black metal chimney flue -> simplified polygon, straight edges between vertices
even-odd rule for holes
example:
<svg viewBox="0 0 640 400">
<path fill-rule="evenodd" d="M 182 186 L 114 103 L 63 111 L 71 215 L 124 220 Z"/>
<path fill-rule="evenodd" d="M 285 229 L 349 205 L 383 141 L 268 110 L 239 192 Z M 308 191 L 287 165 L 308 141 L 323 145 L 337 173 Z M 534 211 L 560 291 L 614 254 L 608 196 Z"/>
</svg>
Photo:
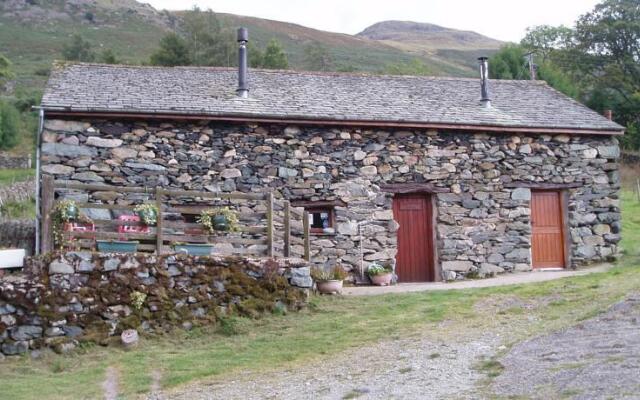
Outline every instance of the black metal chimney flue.
<svg viewBox="0 0 640 400">
<path fill-rule="evenodd" d="M 488 57 L 479 57 L 478 60 L 480 67 L 481 89 L 481 101 L 486 108 L 491 108 L 491 100 L 489 96 L 489 91 L 488 82 L 489 78 L 488 61 Z"/>
<path fill-rule="evenodd" d="M 248 41 L 248 32 L 247 28 L 240 27 L 237 31 L 237 40 L 239 44 L 239 50 L 238 54 L 239 58 L 238 63 L 238 87 L 236 91 L 238 96 L 243 98 L 247 98 L 249 94 L 248 77 L 247 45 Z"/>
</svg>

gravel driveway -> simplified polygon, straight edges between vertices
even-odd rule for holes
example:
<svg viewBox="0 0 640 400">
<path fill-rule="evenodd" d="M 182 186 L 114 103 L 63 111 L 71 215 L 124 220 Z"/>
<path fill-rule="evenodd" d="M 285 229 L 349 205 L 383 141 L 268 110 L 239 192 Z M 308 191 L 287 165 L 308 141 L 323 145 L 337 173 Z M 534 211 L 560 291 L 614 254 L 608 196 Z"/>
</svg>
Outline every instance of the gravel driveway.
<svg viewBox="0 0 640 400">
<path fill-rule="evenodd" d="M 494 344 L 489 339 L 462 344 L 452 343 L 438 343 L 417 339 L 383 342 L 345 353 L 335 358 L 310 364 L 295 370 L 282 370 L 259 374 L 254 373 L 237 375 L 234 380 L 215 381 L 181 388 L 176 391 L 149 395 L 149 399 L 159 400 L 170 399 L 192 400 L 203 399 L 422 399 L 472 399 L 471 393 L 476 382 L 483 377 L 472 368 L 481 357 L 491 356 L 494 351 Z"/>
<path fill-rule="evenodd" d="M 610 308 L 606 313 L 570 328 L 522 342 L 513 347 L 506 356 L 499 360 L 505 368 L 501 375 L 494 380 L 492 388 L 495 394 L 506 397 L 511 396 L 523 396 L 517 398 L 544 399 L 640 399 L 640 295 L 634 295 Z"/>
</svg>

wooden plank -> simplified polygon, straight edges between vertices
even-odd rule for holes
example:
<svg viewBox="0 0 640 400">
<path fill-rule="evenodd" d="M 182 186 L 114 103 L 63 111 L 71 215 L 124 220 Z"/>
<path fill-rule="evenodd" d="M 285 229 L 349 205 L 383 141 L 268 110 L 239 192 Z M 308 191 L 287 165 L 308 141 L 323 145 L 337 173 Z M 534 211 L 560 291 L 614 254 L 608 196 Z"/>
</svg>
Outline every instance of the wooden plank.
<svg viewBox="0 0 640 400">
<path fill-rule="evenodd" d="M 134 233 L 104 232 L 103 232 L 98 231 L 94 232 L 64 232 L 65 236 L 69 237 L 78 238 L 82 238 L 100 240 L 153 240 L 156 238 L 156 234 Z"/>
<path fill-rule="evenodd" d="M 87 191 L 114 191 L 122 193 L 144 193 L 153 194 L 156 190 L 152 188 L 129 187 L 123 186 L 117 186 L 102 184 L 90 184 L 72 183 L 66 182 L 56 181 L 54 185 L 56 189 L 67 189 Z"/>
<path fill-rule="evenodd" d="M 257 200 L 266 200 L 267 195 L 260 193 L 240 193 L 242 192 L 224 193 L 196 191 L 174 190 L 164 190 L 164 194 L 167 196 L 178 197 L 176 196 L 198 197 L 202 198 L 223 199 Z"/>
<path fill-rule="evenodd" d="M 167 213 L 177 213 L 189 215 L 198 215 L 204 210 L 215 208 L 214 206 L 206 205 L 200 205 L 196 206 L 182 206 L 174 207 L 176 206 L 168 207 L 166 210 Z M 266 213 L 238 213 L 238 220 L 259 220 L 266 219 Z"/>
<path fill-rule="evenodd" d="M 163 228 L 170 228 L 182 230 L 192 228 L 197 228 L 201 229 L 202 225 L 199 223 L 190 223 L 179 221 L 163 221 Z M 238 226 L 238 232 L 246 233 L 261 234 L 266 234 L 267 230 L 266 226 Z"/>
<path fill-rule="evenodd" d="M 100 220 L 93 219 L 92 221 L 95 226 L 98 227 L 107 227 L 130 226 L 145 226 L 143 222 L 137 221 L 124 221 L 113 219 L 115 220 L 104 220 L 100 219 Z"/>
<path fill-rule="evenodd" d="M 244 245 L 263 245 L 267 244 L 267 239 L 255 239 L 236 237 L 220 236 L 198 235 L 182 235 L 164 234 L 164 240 L 170 242 L 205 243 L 226 243 Z"/>
<path fill-rule="evenodd" d="M 303 214 L 304 237 L 304 259 L 308 261 L 310 261 L 310 234 L 309 213 L 305 210 Z"/>
<path fill-rule="evenodd" d="M 115 210 L 113 209 L 122 210 L 128 210 L 133 211 L 136 206 L 134 205 L 111 204 L 105 204 L 91 203 L 83 202 L 81 203 L 76 203 L 78 208 L 85 209 L 102 209 Z"/>
<path fill-rule="evenodd" d="M 273 229 L 274 227 L 273 218 L 274 202 L 273 193 L 269 192 L 267 199 L 267 239 L 268 245 L 267 254 L 269 257 L 273 257 L 274 249 L 273 245 L 274 239 L 274 233 Z"/>
<path fill-rule="evenodd" d="M 290 257 L 291 251 L 291 236 L 290 217 L 291 219 L 290 212 L 290 205 L 289 201 L 284 201 L 284 238 L 283 257 Z"/>
<path fill-rule="evenodd" d="M 54 209 L 54 180 L 52 176 L 48 175 L 44 175 L 42 178 L 41 197 L 42 195 L 41 218 L 42 223 L 41 242 L 41 252 L 46 253 L 52 251 L 54 247 L 53 228 L 53 223 L 52 216 Z"/>
<path fill-rule="evenodd" d="M 156 206 L 157 210 L 156 239 L 156 252 L 159 256 L 162 253 L 164 241 L 163 240 L 163 210 L 162 212 L 163 189 L 160 187 L 156 187 Z"/>
</svg>

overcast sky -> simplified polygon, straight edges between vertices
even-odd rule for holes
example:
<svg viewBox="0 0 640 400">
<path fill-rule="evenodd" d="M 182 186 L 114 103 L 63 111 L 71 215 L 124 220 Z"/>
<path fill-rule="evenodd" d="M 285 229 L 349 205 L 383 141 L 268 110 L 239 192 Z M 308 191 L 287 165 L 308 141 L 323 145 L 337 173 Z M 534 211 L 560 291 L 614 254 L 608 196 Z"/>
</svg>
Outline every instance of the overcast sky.
<svg viewBox="0 0 640 400">
<path fill-rule="evenodd" d="M 329 31 L 356 34 L 373 23 L 385 20 L 406 20 L 432 23 L 452 28 L 475 31 L 494 38 L 506 41 L 519 41 L 528 26 L 545 24 L 554 25 L 572 25 L 577 17 L 591 10 L 598 0 L 405 0 L 185 0 L 181 1 L 169 0 L 140 0 L 149 3 L 158 9 L 168 9 L 173 10 L 189 8 L 196 5 L 204 9 L 210 8 L 216 12 L 224 12 L 296 23 L 309 27 Z"/>
</svg>

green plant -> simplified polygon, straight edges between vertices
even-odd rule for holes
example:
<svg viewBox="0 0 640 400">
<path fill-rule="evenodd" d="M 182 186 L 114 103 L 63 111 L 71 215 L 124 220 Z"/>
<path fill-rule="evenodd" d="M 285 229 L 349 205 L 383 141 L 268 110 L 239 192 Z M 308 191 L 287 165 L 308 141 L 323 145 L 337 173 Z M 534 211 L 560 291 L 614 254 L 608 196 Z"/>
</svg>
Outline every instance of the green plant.
<svg viewBox="0 0 640 400">
<path fill-rule="evenodd" d="M 370 276 L 384 275 L 392 272 L 392 270 L 390 267 L 381 265 L 381 264 L 375 262 L 371 264 L 370 264 L 367 270 L 367 274 Z"/>
<path fill-rule="evenodd" d="M 143 203 L 145 204 L 140 204 L 135 207 L 134 211 L 140 219 L 145 225 L 151 226 L 155 226 L 157 223 L 158 212 L 158 208 L 155 204 L 147 203 Z"/>
<path fill-rule="evenodd" d="M 79 210 L 74 200 L 63 200 L 58 202 L 54 208 L 52 213 L 53 233 L 54 244 L 62 248 L 65 243 L 63 232 L 64 224 L 77 220 L 79 216 Z"/>
<path fill-rule="evenodd" d="M 337 264 L 330 268 L 326 269 L 321 267 L 312 267 L 311 271 L 311 275 L 314 280 L 322 282 L 322 281 L 337 280 L 343 280 L 349 275 L 342 266 Z"/>
<path fill-rule="evenodd" d="M 132 306 L 137 310 L 141 310 L 146 300 L 147 296 L 146 294 L 138 291 L 132 291 L 130 295 L 130 301 Z"/>
<path fill-rule="evenodd" d="M 216 209 L 203 210 L 197 220 L 210 234 L 214 233 L 217 231 L 222 231 L 235 232 L 239 230 L 237 212 L 227 207 L 214 208 Z"/>
</svg>

